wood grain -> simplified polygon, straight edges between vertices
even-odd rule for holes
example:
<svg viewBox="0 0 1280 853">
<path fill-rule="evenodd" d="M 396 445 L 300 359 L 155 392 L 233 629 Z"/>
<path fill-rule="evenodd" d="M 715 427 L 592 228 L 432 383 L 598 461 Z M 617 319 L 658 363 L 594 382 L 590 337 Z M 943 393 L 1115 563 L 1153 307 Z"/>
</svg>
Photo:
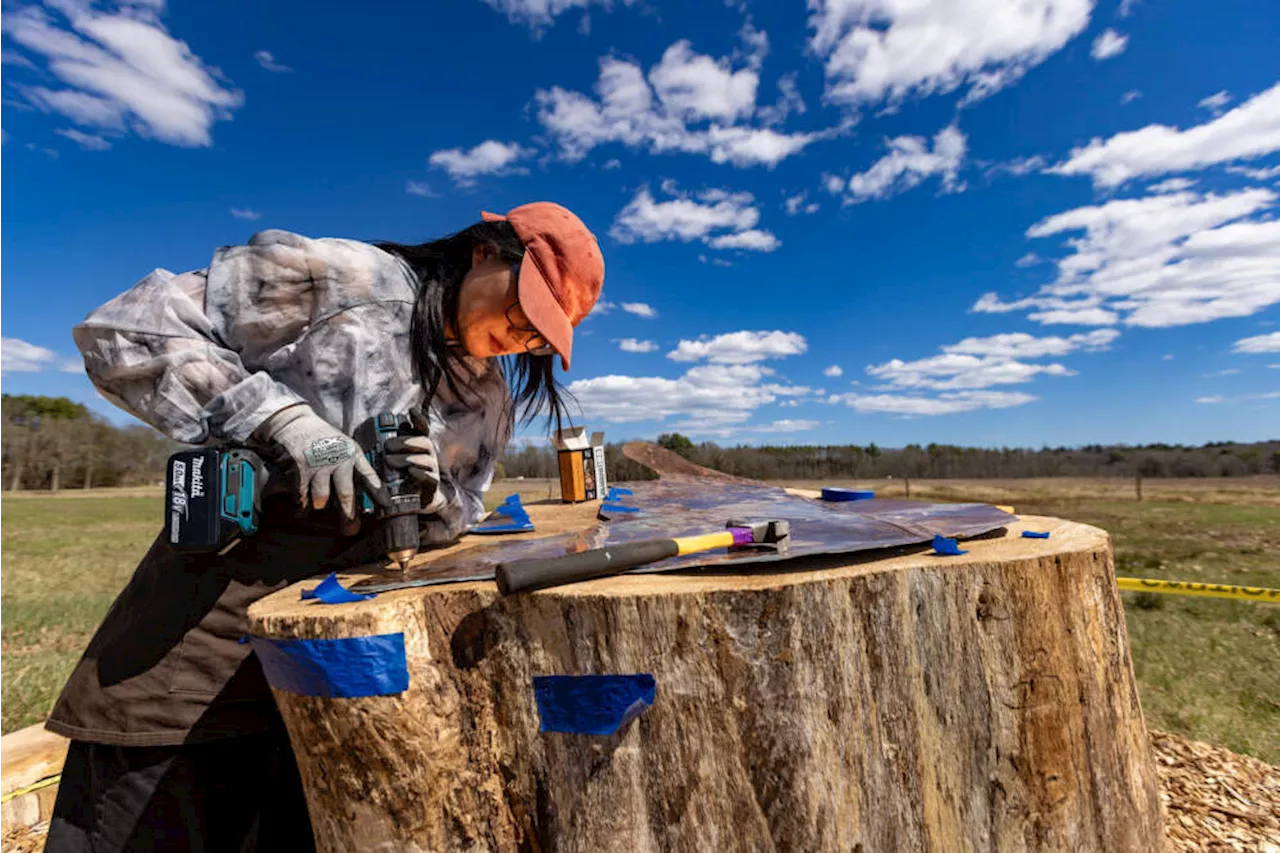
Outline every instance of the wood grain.
<svg viewBox="0 0 1280 853">
<path fill-rule="evenodd" d="M 763 851 L 1161 850 L 1163 837 L 1157 782 L 1134 682 L 1108 536 L 1099 529 L 1056 519 L 1025 517 L 1000 537 L 968 542 L 964 557 L 926 553 L 798 560 L 753 573 L 623 576 L 502 599 L 491 582 L 391 591 L 369 601 L 332 607 L 299 600 L 299 584 L 251 607 L 251 631 L 274 638 L 324 638 L 404 631 L 412 685 L 401 695 L 337 701 L 276 692 L 298 756 L 318 841 L 322 850 Z M 534 675 L 651 672 L 658 683 L 655 705 L 612 738 L 541 733 L 531 682 Z M 1020 539 L 1021 529 L 1052 531 L 1048 540 Z"/>
</svg>

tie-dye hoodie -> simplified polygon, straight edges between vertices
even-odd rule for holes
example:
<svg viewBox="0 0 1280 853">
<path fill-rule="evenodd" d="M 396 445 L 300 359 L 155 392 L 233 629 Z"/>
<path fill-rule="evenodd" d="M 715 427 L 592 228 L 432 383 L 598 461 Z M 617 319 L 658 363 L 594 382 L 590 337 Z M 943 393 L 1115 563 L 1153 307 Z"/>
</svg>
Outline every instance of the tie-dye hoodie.
<svg viewBox="0 0 1280 853">
<path fill-rule="evenodd" d="M 405 411 L 423 401 L 423 390 L 414 375 L 409 329 L 419 281 L 402 259 L 364 242 L 333 238 L 312 239 L 279 229 L 257 232 L 245 245 L 217 249 L 208 268 L 179 274 L 159 269 L 89 315 L 73 332 L 92 382 L 109 400 L 177 441 L 193 444 L 247 443 L 257 427 L 277 410 L 303 401 L 320 416 L 350 436 L 361 422 L 381 411 Z M 443 381 L 430 407 L 431 435 L 439 450 L 443 491 L 449 502 L 437 515 L 423 518 L 423 542 L 448 542 L 483 515 L 482 493 L 490 486 L 497 459 L 510 436 L 513 423 L 510 392 L 496 361 L 467 359 L 466 366 L 475 373 L 474 394 L 453 395 Z"/>
</svg>

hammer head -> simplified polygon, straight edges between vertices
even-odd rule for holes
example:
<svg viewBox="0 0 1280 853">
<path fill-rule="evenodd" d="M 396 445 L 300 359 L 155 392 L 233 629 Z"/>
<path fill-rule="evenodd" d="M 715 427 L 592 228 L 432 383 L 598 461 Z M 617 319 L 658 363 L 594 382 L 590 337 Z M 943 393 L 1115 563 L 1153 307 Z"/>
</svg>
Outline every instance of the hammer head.
<svg viewBox="0 0 1280 853">
<path fill-rule="evenodd" d="M 751 531 L 751 545 L 746 547 L 769 547 L 781 550 L 785 548 L 789 542 L 790 536 L 789 522 L 781 519 L 730 519 L 726 527 Z"/>
</svg>

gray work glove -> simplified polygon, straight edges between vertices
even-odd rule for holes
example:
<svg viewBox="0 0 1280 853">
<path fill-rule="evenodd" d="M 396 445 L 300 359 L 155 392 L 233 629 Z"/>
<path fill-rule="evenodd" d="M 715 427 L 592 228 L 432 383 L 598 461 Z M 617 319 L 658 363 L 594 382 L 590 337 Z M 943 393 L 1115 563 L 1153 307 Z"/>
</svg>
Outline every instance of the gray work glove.
<svg viewBox="0 0 1280 853">
<path fill-rule="evenodd" d="M 299 498 L 303 507 L 307 506 L 309 497 L 314 509 L 323 509 L 328 503 L 331 491 L 336 492 L 344 515 L 349 519 L 356 518 L 354 473 L 358 473 L 368 485 L 376 499 L 385 497 L 380 479 L 355 441 L 319 417 L 309 405 L 299 404 L 277 412 L 259 429 L 264 438 L 284 450 L 295 465 L 298 475 Z"/>
<path fill-rule="evenodd" d="M 440 487 L 440 467 L 437 453 L 433 440 L 426 435 L 396 436 L 388 440 L 385 446 L 387 465 L 394 468 L 406 469 L 409 475 L 422 486 L 424 492 L 430 491 L 432 498 L 419 512 L 430 514 L 438 510 L 446 499 Z"/>
</svg>

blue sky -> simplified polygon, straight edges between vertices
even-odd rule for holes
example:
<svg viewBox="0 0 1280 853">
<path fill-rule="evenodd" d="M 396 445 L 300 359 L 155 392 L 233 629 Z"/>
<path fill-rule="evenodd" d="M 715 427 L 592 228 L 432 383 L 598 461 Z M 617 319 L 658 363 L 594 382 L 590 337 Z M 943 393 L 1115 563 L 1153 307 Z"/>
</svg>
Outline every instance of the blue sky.
<svg viewBox="0 0 1280 853">
<path fill-rule="evenodd" d="M 547 198 L 573 208 L 601 238 L 607 268 L 602 304 L 579 328 L 569 382 L 587 424 L 619 439 L 674 430 L 719 442 L 1038 445 L 1271 439 L 1280 433 L 1280 7 L 1273 2 L 1026 0 L 839 0 L 678 3 L 498 0 L 419 4 L 58 2 L 6 4 L 3 20 L 3 390 L 68 396 L 126 423 L 86 380 L 69 333 L 75 322 L 158 267 L 177 272 L 205 267 L 217 246 L 241 243 L 259 229 L 414 243 L 459 229 L 487 211 Z"/>
</svg>

